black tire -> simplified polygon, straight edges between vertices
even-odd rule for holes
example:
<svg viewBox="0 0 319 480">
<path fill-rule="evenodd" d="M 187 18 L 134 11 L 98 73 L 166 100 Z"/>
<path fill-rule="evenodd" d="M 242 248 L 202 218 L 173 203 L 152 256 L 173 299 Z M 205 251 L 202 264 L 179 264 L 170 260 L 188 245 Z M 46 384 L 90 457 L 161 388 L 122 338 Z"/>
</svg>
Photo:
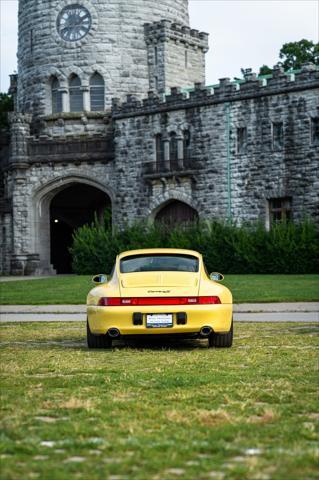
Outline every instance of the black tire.
<svg viewBox="0 0 319 480">
<path fill-rule="evenodd" d="M 87 322 L 87 342 L 88 348 L 95 349 L 100 349 L 111 348 L 112 346 L 112 339 L 107 335 L 93 335 L 90 330 L 88 320 Z"/>
<path fill-rule="evenodd" d="M 225 334 L 211 333 L 208 339 L 209 345 L 209 347 L 222 348 L 229 348 L 232 346 L 233 340 L 233 321 L 232 319 L 231 326 L 229 332 Z"/>
</svg>

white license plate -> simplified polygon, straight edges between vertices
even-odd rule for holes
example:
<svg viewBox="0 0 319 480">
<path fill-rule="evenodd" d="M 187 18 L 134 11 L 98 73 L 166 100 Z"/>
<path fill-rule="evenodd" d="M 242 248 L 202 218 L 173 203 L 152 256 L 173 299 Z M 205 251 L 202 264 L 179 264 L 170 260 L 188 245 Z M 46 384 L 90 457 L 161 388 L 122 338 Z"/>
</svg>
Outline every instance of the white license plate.
<svg viewBox="0 0 319 480">
<path fill-rule="evenodd" d="M 146 316 L 146 324 L 147 328 L 161 328 L 172 327 L 173 325 L 173 315 L 171 314 L 149 314 L 147 315 Z"/>
</svg>

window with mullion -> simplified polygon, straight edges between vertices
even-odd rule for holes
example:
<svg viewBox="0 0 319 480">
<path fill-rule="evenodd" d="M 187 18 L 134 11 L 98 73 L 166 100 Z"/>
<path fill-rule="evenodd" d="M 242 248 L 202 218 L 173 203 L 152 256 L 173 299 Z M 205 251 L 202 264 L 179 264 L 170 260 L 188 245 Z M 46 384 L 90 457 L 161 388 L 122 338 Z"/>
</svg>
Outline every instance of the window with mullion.
<svg viewBox="0 0 319 480">
<path fill-rule="evenodd" d="M 70 112 L 79 112 L 83 111 L 83 93 L 81 89 L 81 81 L 79 77 L 75 75 L 69 79 L 69 85 L 70 107 Z"/>
<path fill-rule="evenodd" d="M 171 170 L 175 170 L 177 166 L 177 142 L 176 133 L 174 132 L 173 131 L 170 135 L 170 164 Z"/>
<path fill-rule="evenodd" d="M 292 220 L 292 214 L 291 197 L 280 197 L 278 198 L 273 198 L 269 200 L 269 213 L 270 225 L 275 223 L 288 221 Z"/>
<path fill-rule="evenodd" d="M 190 134 L 189 130 L 185 130 L 183 133 L 183 147 L 184 165 L 188 165 L 187 164 L 190 160 Z"/>
<path fill-rule="evenodd" d="M 247 149 L 247 128 L 245 127 L 240 127 L 238 128 L 237 129 L 237 152 L 238 154 L 242 154 L 246 153 Z"/>
<path fill-rule="evenodd" d="M 161 171 L 164 169 L 164 144 L 161 133 L 160 135 L 159 133 L 157 136 L 156 134 L 156 171 L 160 172 Z"/>
<path fill-rule="evenodd" d="M 103 111 L 104 109 L 104 87 L 100 87 L 96 86 L 95 87 L 91 87 L 90 91 L 90 95 L 91 111 Z"/>
<path fill-rule="evenodd" d="M 276 150 L 281 150 L 283 147 L 283 123 L 281 122 L 274 122 L 272 126 L 272 130 L 273 136 L 272 134 L 273 145 L 273 149 Z"/>
<path fill-rule="evenodd" d="M 103 111 L 105 107 L 105 91 L 104 80 L 102 76 L 96 72 L 92 76 L 90 79 L 90 107 L 91 111 Z"/>
<path fill-rule="evenodd" d="M 52 79 L 51 90 L 52 109 L 52 113 L 58 113 L 62 112 L 62 95 L 61 91 L 59 91 L 60 86 L 59 82 L 57 78 Z"/>
<path fill-rule="evenodd" d="M 319 117 L 314 117 L 316 118 L 312 118 L 311 125 L 311 143 L 314 145 L 319 145 Z"/>
</svg>

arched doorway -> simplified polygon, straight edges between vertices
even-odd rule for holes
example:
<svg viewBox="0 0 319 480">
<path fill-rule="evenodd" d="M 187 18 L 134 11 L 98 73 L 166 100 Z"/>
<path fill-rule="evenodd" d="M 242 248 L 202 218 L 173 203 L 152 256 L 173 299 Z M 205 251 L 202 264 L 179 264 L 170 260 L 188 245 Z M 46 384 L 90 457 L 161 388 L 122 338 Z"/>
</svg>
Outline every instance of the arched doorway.
<svg viewBox="0 0 319 480">
<path fill-rule="evenodd" d="M 196 210 L 187 204 L 181 201 L 177 200 L 173 200 L 165 205 L 165 206 L 158 211 L 155 217 L 156 222 L 164 223 L 169 225 L 173 225 L 177 224 L 194 222 L 198 221 L 198 214 Z"/>
<path fill-rule="evenodd" d="M 70 184 L 53 197 L 50 204 L 50 244 L 51 248 L 50 257 L 50 262 L 57 273 L 72 273 L 71 258 L 69 250 L 72 243 L 72 235 L 75 229 L 83 225 L 93 221 L 96 213 L 98 218 L 102 218 L 105 210 L 111 208 L 111 202 L 109 197 L 102 191 L 92 186 L 85 184 Z"/>
</svg>

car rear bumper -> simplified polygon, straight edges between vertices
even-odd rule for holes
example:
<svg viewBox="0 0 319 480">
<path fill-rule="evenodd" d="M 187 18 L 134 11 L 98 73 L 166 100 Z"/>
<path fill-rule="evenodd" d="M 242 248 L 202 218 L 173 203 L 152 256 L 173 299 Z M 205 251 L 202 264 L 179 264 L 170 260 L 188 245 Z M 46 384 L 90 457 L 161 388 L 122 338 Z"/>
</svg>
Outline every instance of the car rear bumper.
<svg viewBox="0 0 319 480">
<path fill-rule="evenodd" d="M 110 328 L 118 329 L 121 335 L 178 334 L 199 333 L 203 326 L 210 326 L 214 332 L 225 333 L 230 330 L 232 317 L 232 304 L 219 304 L 217 305 L 209 305 L 173 306 L 163 309 L 163 306 L 141 306 L 133 308 L 128 306 L 112 307 L 88 306 L 87 311 L 90 330 L 93 334 L 106 334 Z M 173 314 L 173 326 L 162 328 L 146 328 L 146 314 L 167 313 Z M 133 325 L 133 313 L 142 313 L 142 325 Z M 185 312 L 187 317 L 186 324 L 177 324 L 177 313 Z"/>
</svg>

